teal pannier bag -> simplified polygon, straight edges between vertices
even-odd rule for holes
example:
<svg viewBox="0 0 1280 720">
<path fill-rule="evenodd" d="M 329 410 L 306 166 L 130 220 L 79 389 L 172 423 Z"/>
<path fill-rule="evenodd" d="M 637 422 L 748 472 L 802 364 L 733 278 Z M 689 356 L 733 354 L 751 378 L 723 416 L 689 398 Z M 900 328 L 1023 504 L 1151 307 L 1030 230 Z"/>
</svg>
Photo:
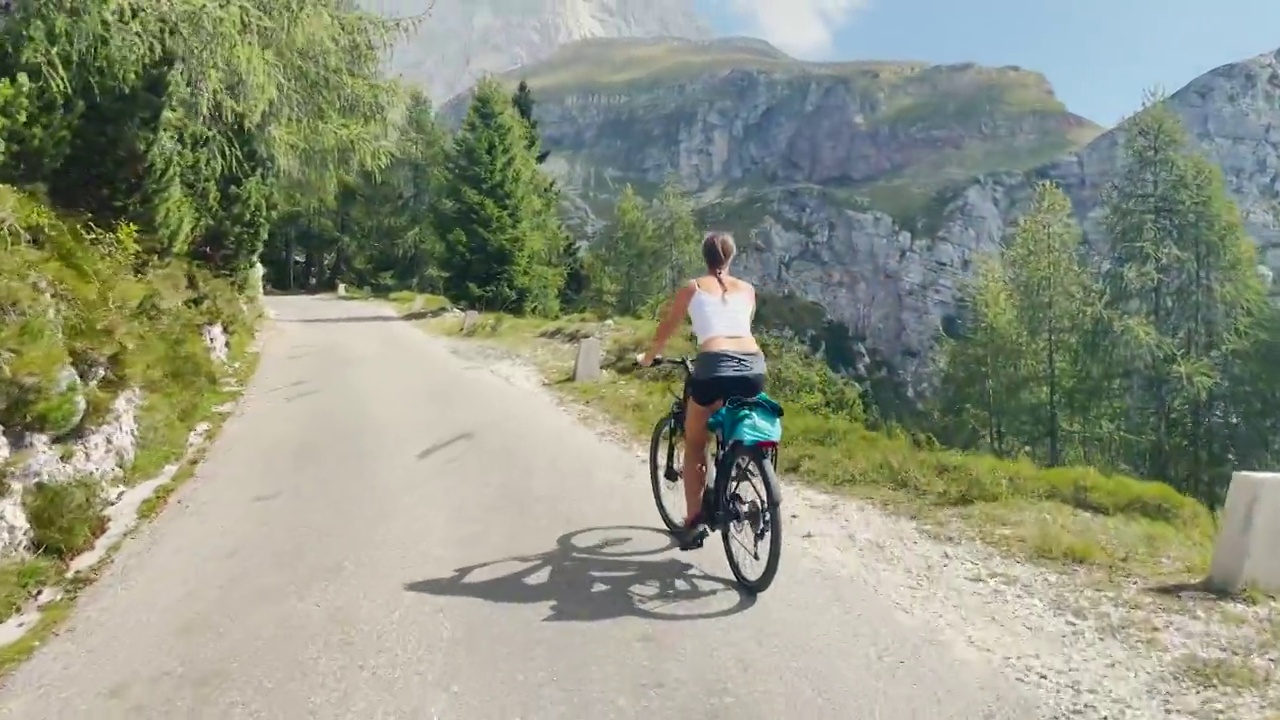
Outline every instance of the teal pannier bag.
<svg viewBox="0 0 1280 720">
<path fill-rule="evenodd" d="M 745 445 L 754 445 L 762 443 L 780 443 L 782 434 L 781 419 L 784 413 L 782 407 L 764 392 L 753 398 L 732 398 L 711 416 L 708 422 L 708 428 L 713 432 L 721 432 L 727 444 L 737 441 Z"/>
</svg>

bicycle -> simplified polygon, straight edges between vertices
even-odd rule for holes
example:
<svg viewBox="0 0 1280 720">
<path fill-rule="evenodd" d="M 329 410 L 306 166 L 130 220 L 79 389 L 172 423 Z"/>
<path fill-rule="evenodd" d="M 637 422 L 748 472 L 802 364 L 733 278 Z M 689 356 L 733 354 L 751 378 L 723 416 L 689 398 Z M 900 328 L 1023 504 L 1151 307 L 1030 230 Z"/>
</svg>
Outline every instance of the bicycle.
<svg viewBox="0 0 1280 720">
<path fill-rule="evenodd" d="M 704 524 L 689 549 L 700 547 L 710 533 L 719 530 L 731 571 L 739 584 L 753 593 L 763 592 L 773 581 L 779 567 L 781 546 L 781 496 L 776 470 L 778 443 L 774 441 L 744 441 L 737 439 L 726 440 L 724 414 L 719 423 L 712 421 L 713 461 L 709 463 L 702 503 Z M 681 468 L 675 461 L 676 442 L 683 439 L 685 415 L 693 369 L 691 358 L 656 358 L 652 366 L 675 365 L 685 370 L 682 394 L 673 396 L 672 408 L 655 426 L 651 439 L 649 460 L 652 491 L 661 517 L 668 530 L 677 534 L 685 531 L 683 519 L 677 521 L 663 504 L 662 495 L 664 484 L 669 487 L 682 486 Z M 750 527 L 754 547 L 747 548 L 758 561 L 760 541 L 768 536 L 770 541 L 763 572 L 754 580 L 747 577 L 734 553 L 732 530 Z M 746 502 L 738 492 L 739 483 L 731 483 L 752 468 L 756 469 L 763 484 L 763 501 Z M 759 398 L 731 398 L 725 402 L 725 409 L 734 411 L 764 404 Z M 770 408 L 780 418 L 783 410 L 775 404 Z M 665 462 L 660 462 L 665 437 Z M 682 499 L 680 517 L 684 518 Z"/>
</svg>

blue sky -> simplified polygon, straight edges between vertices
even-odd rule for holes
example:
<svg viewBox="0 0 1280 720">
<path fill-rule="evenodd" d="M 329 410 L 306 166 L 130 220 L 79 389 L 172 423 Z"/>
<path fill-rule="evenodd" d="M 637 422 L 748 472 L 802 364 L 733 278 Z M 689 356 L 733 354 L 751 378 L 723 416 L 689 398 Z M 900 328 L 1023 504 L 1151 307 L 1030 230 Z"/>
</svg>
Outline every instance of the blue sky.
<svg viewBox="0 0 1280 720">
<path fill-rule="evenodd" d="M 1017 65 L 1045 73 L 1068 108 L 1108 127 L 1140 107 L 1144 89 L 1160 85 L 1170 94 L 1198 75 L 1220 65 L 1280 48 L 1280 0 L 1067 0 L 700 0 L 695 0 L 718 34 L 742 34 L 765 38 L 794 55 L 810 59 L 904 59 L 944 63 L 970 61 L 991 65 Z"/>
</svg>

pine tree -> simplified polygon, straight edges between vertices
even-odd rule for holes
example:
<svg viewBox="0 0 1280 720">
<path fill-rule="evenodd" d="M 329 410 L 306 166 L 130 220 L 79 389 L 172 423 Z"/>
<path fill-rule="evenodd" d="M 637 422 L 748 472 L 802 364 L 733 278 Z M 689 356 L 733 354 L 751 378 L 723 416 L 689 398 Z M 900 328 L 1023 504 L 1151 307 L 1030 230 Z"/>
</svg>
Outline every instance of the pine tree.
<svg viewBox="0 0 1280 720">
<path fill-rule="evenodd" d="M 1081 342 L 1099 308 L 1099 295 L 1094 282 L 1081 257 L 1082 234 L 1073 216 L 1070 201 L 1056 185 L 1042 182 L 1035 187 L 1030 210 L 1018 220 L 1003 259 L 1004 271 L 1015 306 L 1028 366 L 1027 386 L 1022 389 L 1028 414 L 1024 421 L 1028 425 L 1027 445 L 1038 449 L 1043 441 L 1047 448 L 1041 459 L 1053 467 L 1064 462 L 1064 420 L 1074 433 L 1084 429 L 1089 415 L 1086 399 L 1082 394 L 1088 358 L 1081 354 Z"/>
<path fill-rule="evenodd" d="M 699 269 L 699 237 L 691 201 L 674 182 L 667 182 L 654 202 L 646 201 L 629 185 L 624 187 L 616 202 L 612 220 L 597 243 L 588 253 L 586 264 L 588 305 L 599 312 L 623 315 L 652 317 L 670 297 L 672 291 Z"/>
<path fill-rule="evenodd" d="M 665 258 L 661 267 L 663 282 L 659 295 L 662 301 L 684 282 L 701 268 L 700 235 L 694 213 L 694 204 L 675 179 L 669 179 L 662 187 L 653 207 L 653 213 L 658 243 Z"/>
<path fill-rule="evenodd" d="M 249 270 L 257 261 L 265 245 L 274 213 L 275 193 L 272 186 L 268 161 L 258 136 L 245 128 L 235 135 L 236 162 L 227 166 L 217 179 L 217 201 L 208 210 L 209 224 L 195 240 L 190 255 L 210 266 L 214 271 L 239 283 L 247 280 Z"/>
<path fill-rule="evenodd" d="M 442 268 L 446 275 L 446 290 L 452 299 L 484 309 L 524 313 L 555 314 L 564 280 L 563 269 L 557 263 L 565 235 L 547 179 L 539 172 L 524 124 L 498 83 L 486 79 L 477 85 L 469 112 L 454 140 L 446 165 L 449 178 L 441 198 L 440 229 L 443 237 Z"/>
<path fill-rule="evenodd" d="M 540 145 L 541 141 L 537 122 L 534 116 L 535 101 L 531 89 L 525 80 L 521 80 L 512 98 L 512 103 L 519 115 L 526 125 L 529 135 L 530 149 L 536 153 L 536 163 L 542 165 L 550 155 L 550 150 L 542 150 Z"/>
<path fill-rule="evenodd" d="M 1025 411 L 1023 393 L 1030 383 L 1028 344 L 1023 334 L 1014 293 L 998 255 L 979 257 L 974 280 L 962 291 L 963 303 L 967 310 L 961 336 L 945 339 L 941 347 L 941 363 L 935 409 L 938 433 L 949 444 L 965 447 L 981 447 L 1005 457 L 1021 451 L 1020 420 Z"/>
<path fill-rule="evenodd" d="M 1227 436 L 1235 457 L 1235 468 L 1274 467 L 1280 460 L 1280 309 L 1266 303 L 1250 320 L 1245 341 L 1231 353 L 1231 361 L 1227 364 L 1223 383 L 1229 396 L 1229 414 L 1222 419 L 1228 420 L 1221 432 Z"/>
<path fill-rule="evenodd" d="M 565 280 L 560 295 L 560 308 L 566 312 L 575 312 L 585 309 L 590 280 L 586 254 L 580 242 L 570 233 L 566 233 L 565 241 L 562 245 L 559 264 L 565 268 Z"/>
<path fill-rule="evenodd" d="M 0 167 L 5 161 L 5 139 L 7 134 L 12 128 L 21 127 L 26 121 L 28 112 L 30 85 L 26 74 L 19 73 L 15 77 L 0 79 Z"/>
<path fill-rule="evenodd" d="M 0 28 L 0 77 L 30 77 L 32 92 L 26 96 L 29 119 L 3 137 L 6 148 L 0 181 L 43 186 L 54 205 L 87 213 L 100 225 L 109 227 L 124 219 L 139 225 L 147 247 L 163 255 L 190 252 L 219 263 L 216 269 L 232 274 L 252 265 L 262 244 L 262 229 L 272 222 L 279 197 L 287 207 L 312 205 L 335 190 L 339 179 L 386 166 L 394 150 L 389 131 L 403 95 L 398 85 L 382 78 L 383 52 L 395 29 L 393 23 L 329 0 L 230 0 L 212 5 L 192 0 L 135 4 L 47 0 L 14 3 Z"/>
<path fill-rule="evenodd" d="M 192 240 L 201 229 L 201 224 L 208 218 L 194 202 L 193 196 L 184 183 L 184 171 L 187 158 L 182 146 L 183 138 L 178 127 L 179 121 L 174 110 L 165 111 L 145 153 L 145 172 L 130 215 L 140 228 L 144 228 L 152 240 L 151 253 L 163 259 L 186 254 Z"/>
<path fill-rule="evenodd" d="M 665 283 L 665 259 L 657 228 L 646 202 L 627 184 L 616 202 L 613 218 L 596 247 L 592 248 L 588 262 L 590 306 L 599 312 L 634 317 L 648 307 Z"/>
<path fill-rule="evenodd" d="M 1256 257 L 1236 208 L 1227 195 L 1220 171 L 1201 155 L 1190 150 L 1179 120 L 1157 97 L 1151 97 L 1143 111 L 1125 126 L 1125 169 L 1104 203 L 1104 225 L 1110 240 L 1110 265 L 1105 276 L 1109 307 L 1118 327 L 1116 351 L 1104 360 L 1121 372 L 1114 386 L 1129 389 L 1128 400 L 1133 409 L 1125 421 L 1128 436 L 1140 440 L 1128 459 L 1131 467 L 1147 475 L 1170 481 L 1207 501 L 1214 502 L 1235 455 L 1226 426 L 1238 421 L 1231 405 L 1232 394 L 1246 390 L 1226 384 L 1231 363 L 1252 342 L 1254 321 L 1265 306 L 1265 290 L 1256 272 Z"/>
</svg>

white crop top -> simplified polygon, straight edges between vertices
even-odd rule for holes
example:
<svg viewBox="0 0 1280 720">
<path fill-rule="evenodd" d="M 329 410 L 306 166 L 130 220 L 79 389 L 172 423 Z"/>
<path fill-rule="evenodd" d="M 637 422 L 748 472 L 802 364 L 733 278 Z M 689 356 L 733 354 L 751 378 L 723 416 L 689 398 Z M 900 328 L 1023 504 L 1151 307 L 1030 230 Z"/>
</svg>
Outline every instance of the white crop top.
<svg viewBox="0 0 1280 720">
<path fill-rule="evenodd" d="M 695 292 L 689 303 L 688 309 L 693 331 L 700 347 L 705 341 L 715 337 L 751 337 L 751 320 L 754 307 L 754 292 L 710 293 L 705 291 L 695 283 Z"/>
</svg>

